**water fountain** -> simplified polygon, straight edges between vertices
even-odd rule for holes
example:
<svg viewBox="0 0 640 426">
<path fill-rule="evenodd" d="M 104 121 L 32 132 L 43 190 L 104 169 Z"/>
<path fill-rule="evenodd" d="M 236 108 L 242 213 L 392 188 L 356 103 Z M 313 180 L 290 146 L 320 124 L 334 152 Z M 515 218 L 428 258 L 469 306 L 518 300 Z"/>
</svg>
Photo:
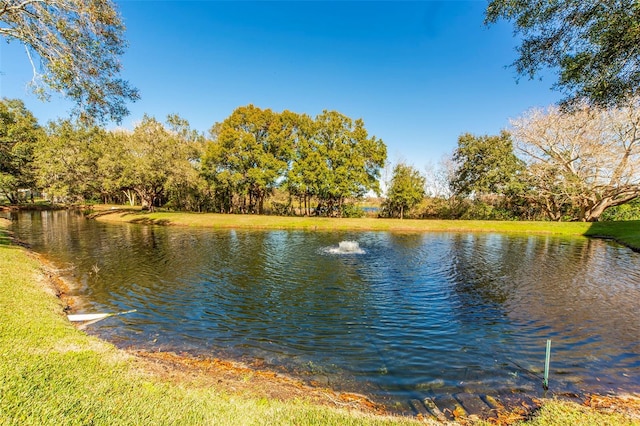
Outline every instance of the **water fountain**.
<svg viewBox="0 0 640 426">
<path fill-rule="evenodd" d="M 334 246 L 325 248 L 324 251 L 330 254 L 364 254 L 365 252 L 359 245 L 358 241 L 340 241 L 337 247 Z"/>
</svg>

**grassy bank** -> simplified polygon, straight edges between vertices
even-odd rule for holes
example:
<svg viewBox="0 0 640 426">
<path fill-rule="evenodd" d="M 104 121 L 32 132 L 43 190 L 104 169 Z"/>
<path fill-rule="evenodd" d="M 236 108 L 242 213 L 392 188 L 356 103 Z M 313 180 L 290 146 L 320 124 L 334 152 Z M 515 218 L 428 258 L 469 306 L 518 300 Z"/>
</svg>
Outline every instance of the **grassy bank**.
<svg viewBox="0 0 640 426">
<path fill-rule="evenodd" d="M 291 399 L 283 401 L 249 393 L 230 392 L 217 386 L 218 377 L 205 379 L 192 370 L 183 376 L 172 372 L 160 374 L 146 362 L 76 329 L 66 320 L 61 303 L 46 280 L 40 263 L 24 249 L 12 244 L 4 231 L 0 220 L 0 361 L 0 425 L 120 425 L 125 424 L 166 425 L 288 425 L 399 425 L 426 424 L 411 419 L 389 418 L 329 407 Z M 579 424 L 584 425 L 616 425 L 635 424 L 632 420 L 619 414 L 604 414 L 572 404 L 549 401 L 530 423 L 537 425 Z M 241 381 L 253 379 L 249 375 Z"/>
<path fill-rule="evenodd" d="M 532 234 L 545 234 L 575 236 L 590 236 L 611 238 L 636 250 L 640 250 L 640 221 L 586 223 L 580 222 L 477 221 L 461 220 L 407 220 L 372 218 L 340 218 L 263 216 L 253 215 L 205 214 L 165 212 L 146 213 L 135 210 L 110 210 L 106 209 L 93 214 L 95 218 L 105 221 L 200 227 L 227 228 L 280 229 L 294 229 L 314 231 L 387 231 L 410 232 L 490 232 Z"/>
<path fill-rule="evenodd" d="M 597 222 L 592 224 L 584 235 L 596 237 L 611 238 L 637 251 L 640 251 L 640 221 L 621 221 L 617 222 Z"/>
</svg>

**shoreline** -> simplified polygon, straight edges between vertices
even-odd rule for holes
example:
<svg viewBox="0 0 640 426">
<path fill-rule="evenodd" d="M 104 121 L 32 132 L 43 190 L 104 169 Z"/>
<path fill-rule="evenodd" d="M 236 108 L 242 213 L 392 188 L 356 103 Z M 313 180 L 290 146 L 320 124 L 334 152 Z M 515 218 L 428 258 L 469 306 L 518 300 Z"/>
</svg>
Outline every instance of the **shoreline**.
<svg viewBox="0 0 640 426">
<path fill-rule="evenodd" d="M 183 354 L 120 349 L 116 351 L 133 357 L 136 368 L 163 381 L 169 381 L 180 386 L 207 387 L 219 387 L 221 391 L 237 395 L 241 398 L 271 398 L 290 403 L 301 400 L 355 412 L 368 413 L 382 419 L 412 420 L 407 417 L 396 417 L 364 395 L 346 392 L 340 393 L 327 388 L 308 386 L 300 380 L 269 370 L 263 371 L 244 364 L 228 360 L 200 358 Z M 581 400 L 581 404 L 598 411 L 621 413 L 636 421 L 640 421 L 640 396 L 632 395 L 619 395 L 613 398 L 602 395 L 588 395 L 585 400 Z M 13 239 L 25 254 L 40 265 L 44 291 L 56 297 L 64 313 L 68 304 L 64 298 L 70 290 L 67 283 L 58 276 L 59 270 L 42 256 L 32 251 Z M 538 412 L 538 406 L 524 411 L 506 411 L 496 413 L 500 424 L 510 424 L 517 420 L 528 420 Z M 458 420 L 467 422 L 474 420 L 470 417 L 459 416 Z M 426 420 L 419 412 L 414 419 Z M 542 410 L 546 404 L 554 405 L 545 399 L 542 403 Z M 49 286 L 49 292 L 44 288 L 44 284 Z M 82 333 L 88 340 L 92 337 Z M 3 225 L 0 221 L 0 236 Z M 628 407 L 627 412 L 623 407 L 626 403 Z M 106 346 L 113 344 L 103 341 Z"/>
<path fill-rule="evenodd" d="M 119 348 L 108 340 L 103 339 L 88 332 L 82 323 L 71 323 L 73 327 L 85 334 L 96 338 L 133 357 L 139 368 L 162 379 L 182 384 L 191 384 L 197 386 L 205 384 L 219 388 L 227 392 L 277 399 L 283 401 L 304 400 L 312 403 L 335 408 L 344 408 L 375 416 L 444 422 L 455 422 L 470 419 L 492 421 L 498 424 L 508 424 L 529 418 L 542 406 L 542 400 L 525 394 L 515 398 L 507 404 L 488 397 L 494 404 L 483 406 L 484 410 L 472 412 L 466 410 L 459 404 L 453 407 L 435 411 L 441 415 L 432 413 L 422 407 L 416 410 L 413 414 L 403 411 L 392 411 L 389 406 L 373 400 L 368 396 L 358 392 L 338 390 L 313 381 L 306 381 L 300 376 L 278 371 L 274 366 L 265 366 L 260 360 L 256 359 L 249 363 L 230 358 L 209 357 L 171 351 L 142 349 L 135 347 Z M 67 314 L 75 312 L 75 305 L 69 293 L 73 291 L 74 286 L 59 275 L 60 270 L 44 256 L 23 246 L 27 255 L 40 264 L 44 274 L 44 283 L 49 286 L 51 293 L 63 304 L 63 312 Z"/>
<path fill-rule="evenodd" d="M 364 412 L 370 412 L 377 415 L 392 415 L 382 405 L 372 402 L 367 396 L 345 392 L 336 392 L 332 389 L 306 385 L 302 380 L 283 375 L 274 371 L 253 368 L 237 361 L 217 358 L 205 358 L 165 351 L 151 351 L 139 349 L 116 349 L 134 357 L 142 368 L 168 380 L 191 381 L 197 376 L 202 376 L 218 386 L 237 392 L 241 387 L 244 392 L 248 391 L 247 385 L 251 386 L 251 393 L 255 392 L 256 381 L 266 396 L 283 399 L 283 388 L 287 389 L 287 398 L 305 398 L 320 404 L 354 408 Z M 69 294 L 73 290 L 73 286 L 59 275 L 60 269 L 43 255 L 34 251 L 25 243 L 15 238 L 10 232 L 7 237 L 11 243 L 24 249 L 26 255 L 37 262 L 41 270 L 44 291 L 56 297 L 62 305 L 62 311 L 66 314 L 76 311 L 73 299 Z M 8 225 L 8 220 L 0 218 L 0 230 Z M 75 328 L 87 334 L 81 325 L 72 324 Z"/>
<path fill-rule="evenodd" d="M 141 368 L 163 379 L 180 383 L 192 383 L 200 387 L 203 381 L 230 392 L 284 400 L 303 400 L 330 407 L 352 409 L 368 414 L 384 417 L 412 417 L 392 412 L 382 404 L 372 401 L 368 396 L 354 392 L 338 391 L 329 387 L 306 383 L 300 378 L 288 375 L 260 365 L 258 361 L 251 365 L 232 359 L 212 358 L 168 351 L 154 351 L 137 348 L 115 348 L 133 357 Z M 44 283 L 50 291 L 62 304 L 62 310 L 66 315 L 75 311 L 74 297 L 69 295 L 74 289 L 73 285 L 59 275 L 60 269 L 43 255 L 30 249 L 27 244 L 10 236 L 13 243 L 23 248 L 27 256 L 35 260 L 42 269 Z M 73 327 L 89 336 L 94 336 L 86 331 L 81 324 L 72 323 Z M 110 345 L 114 345 L 106 339 L 95 337 Z"/>
<path fill-rule="evenodd" d="M 143 364 L 141 368 L 152 370 L 155 374 L 170 380 L 182 375 L 181 381 L 186 380 L 188 375 L 203 375 L 219 386 L 223 384 L 225 389 L 235 391 L 241 390 L 255 392 L 255 385 L 258 384 L 263 393 L 273 398 L 288 399 L 300 398 L 309 399 L 317 403 L 337 407 L 346 407 L 381 416 L 394 416 L 383 405 L 372 401 L 365 395 L 351 392 L 339 392 L 329 388 L 306 384 L 303 380 L 271 370 L 247 365 L 232 359 L 206 358 L 166 351 L 153 351 L 129 348 L 117 350 L 131 355 Z M 75 311 L 74 297 L 68 294 L 73 291 L 74 286 L 61 277 L 59 268 L 43 255 L 34 251 L 25 243 L 8 234 L 10 242 L 25 249 L 25 254 L 39 264 L 43 274 L 42 279 L 47 290 L 61 302 L 63 312 L 67 314 Z M 7 225 L 8 220 L 0 218 L 0 230 Z M 88 335 L 81 325 L 72 324 L 75 328 Z M 286 389 L 287 396 L 283 397 Z"/>
<path fill-rule="evenodd" d="M 598 222 L 562 222 L 516 221 L 448 220 L 416 219 L 351 218 L 301 217 L 204 213 L 172 212 L 142 212 L 137 208 L 98 208 L 86 218 L 103 222 L 219 229 L 291 230 L 312 231 L 351 232 L 381 231 L 406 233 L 439 232 L 459 232 L 500 233 L 518 235 L 548 235 L 604 239 L 613 241 L 630 249 L 635 252 L 640 252 L 640 221 Z"/>
<path fill-rule="evenodd" d="M 204 379 L 219 387 L 236 392 L 245 393 L 258 393 L 263 396 L 285 400 L 292 399 L 307 399 L 316 403 L 335 407 L 348 408 L 383 416 L 398 416 L 387 409 L 384 405 L 375 402 L 365 395 L 353 392 L 347 392 L 337 391 L 332 388 L 307 384 L 301 379 L 261 366 L 257 359 L 252 365 L 229 359 L 213 358 L 166 351 L 152 351 L 141 349 L 122 349 L 126 352 L 145 362 L 153 365 L 153 371 L 161 376 L 174 377 L 185 374 L 190 376 L 201 375 L 200 379 Z"/>
</svg>

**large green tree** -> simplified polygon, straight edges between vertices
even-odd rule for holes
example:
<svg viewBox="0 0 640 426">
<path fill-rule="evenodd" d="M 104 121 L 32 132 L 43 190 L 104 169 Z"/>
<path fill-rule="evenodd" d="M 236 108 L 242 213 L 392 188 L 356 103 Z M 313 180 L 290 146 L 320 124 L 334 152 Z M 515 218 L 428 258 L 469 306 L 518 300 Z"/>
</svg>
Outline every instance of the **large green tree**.
<svg viewBox="0 0 640 426">
<path fill-rule="evenodd" d="M 50 90 L 62 93 L 76 103 L 76 111 L 82 118 L 119 121 L 128 113 L 126 102 L 138 99 L 138 91 L 130 86 L 128 82 L 119 77 L 122 66 L 119 60 L 126 46 L 124 35 L 125 28 L 114 4 L 108 0 L 0 0 L 0 35 L 10 42 L 15 41 L 24 45 L 33 68 L 32 84 L 36 92 L 45 99 Z"/>
<path fill-rule="evenodd" d="M 425 190 L 426 178 L 417 170 L 413 167 L 399 162 L 394 168 L 386 199 L 383 208 L 392 216 L 399 216 L 400 220 L 404 218 L 405 212 L 419 204 L 423 199 L 425 195 Z"/>
<path fill-rule="evenodd" d="M 486 11 L 486 23 L 494 23 L 502 18 L 514 21 L 516 34 L 522 41 L 518 49 L 519 57 L 513 64 L 518 73 L 532 78 L 546 67 L 559 71 L 559 78 L 555 86 L 567 95 L 565 102 L 571 103 L 576 100 L 588 99 L 590 103 L 600 106 L 622 105 L 626 100 L 640 94 L 640 3 L 636 0 L 540 0 L 533 1 L 515 0 L 491 0 Z"/>
<path fill-rule="evenodd" d="M 111 147 L 106 151 L 101 159 L 100 168 L 105 179 L 114 179 L 111 184 L 112 189 L 118 188 L 123 191 L 132 190 L 137 194 L 144 209 L 154 210 L 172 189 L 178 190 L 197 178 L 194 168 L 193 156 L 197 150 L 193 143 L 198 141 L 184 136 L 193 134 L 189 131 L 183 132 L 177 130 L 181 127 L 188 129 L 188 123 L 176 116 L 170 116 L 168 120 L 169 128 L 154 118 L 145 116 L 132 132 L 121 131 L 115 132 Z"/>
<path fill-rule="evenodd" d="M 311 215 L 311 201 L 319 193 L 318 183 L 325 180 L 326 169 L 323 158 L 320 153 L 317 142 L 314 138 L 316 125 L 313 118 L 305 114 L 289 113 L 288 118 L 293 128 L 292 137 L 294 150 L 291 165 L 286 176 L 285 185 L 291 197 L 295 197 L 299 200 L 300 212 L 305 215 Z"/>
<path fill-rule="evenodd" d="M 453 159 L 456 165 L 455 173 L 450 182 L 451 188 L 456 195 L 465 197 L 469 195 L 498 194 L 503 195 L 513 190 L 513 188 L 519 181 L 518 177 L 522 170 L 524 164 L 515 156 L 511 136 L 507 131 L 502 131 L 498 136 L 477 136 L 467 133 L 460 136 L 458 142 L 458 146 L 454 152 Z"/>
<path fill-rule="evenodd" d="M 35 175 L 33 167 L 33 148 L 42 137 L 43 132 L 32 113 L 25 106 L 21 100 L 1 98 L 0 103 L 0 193 L 6 197 L 13 204 L 20 202 L 19 191 L 25 189 L 35 189 Z"/>
<path fill-rule="evenodd" d="M 285 111 L 278 113 L 249 105 L 236 109 L 224 122 L 215 124 L 210 131 L 211 139 L 202 160 L 202 171 L 212 186 L 216 199 L 216 210 L 229 212 L 262 213 L 264 201 L 279 187 L 284 187 L 290 194 L 288 206 L 284 206 L 286 211 L 291 211 L 291 201 L 295 196 L 305 204 L 304 212 L 310 214 L 312 200 L 317 203 L 316 214 L 340 215 L 346 200 L 361 197 L 369 191 L 379 191 L 379 181 L 380 171 L 386 159 L 386 147 L 382 141 L 368 135 L 362 120 L 354 120 L 335 111 L 325 111 L 314 119 L 306 115 Z"/>
<path fill-rule="evenodd" d="M 364 126 L 364 121 L 360 119 L 354 120 L 336 111 L 324 111 L 315 118 L 314 136 L 310 148 L 314 159 L 311 163 L 315 169 L 316 178 L 314 193 L 319 202 L 318 206 L 320 212 L 324 211 L 328 215 L 341 214 L 342 205 L 347 199 L 363 197 L 368 191 L 380 192 L 379 180 L 381 171 L 386 160 L 386 147 L 383 141 L 374 136 L 370 137 Z"/>
<path fill-rule="evenodd" d="M 212 196 L 209 185 L 202 173 L 201 159 L 205 150 L 206 140 L 203 134 L 191 128 L 189 122 L 175 114 L 167 116 L 166 124 L 168 131 L 178 138 L 184 152 L 182 158 L 174 164 L 176 168 L 168 181 L 167 186 L 168 205 L 172 208 L 179 210 L 196 211 L 200 212 L 212 209 Z"/>
<path fill-rule="evenodd" d="M 97 163 L 105 151 L 105 147 L 110 145 L 107 141 L 110 133 L 99 127 L 66 120 L 50 123 L 46 129 L 47 135 L 34 149 L 34 162 L 37 168 L 38 186 L 43 189 L 48 197 L 54 201 L 63 202 L 84 202 L 91 199 L 100 197 L 102 193 L 102 182 Z"/>
<path fill-rule="evenodd" d="M 263 214 L 265 200 L 273 191 L 288 167 L 292 152 L 292 144 L 289 127 L 283 122 L 281 114 L 276 113 L 269 109 L 264 110 L 252 105 L 237 108 L 226 120 L 212 130 L 213 140 L 209 145 L 203 159 L 207 172 L 215 186 L 226 189 L 221 194 L 237 194 L 240 198 L 240 211 Z M 228 200 L 224 203 L 231 208 L 232 200 Z"/>
</svg>

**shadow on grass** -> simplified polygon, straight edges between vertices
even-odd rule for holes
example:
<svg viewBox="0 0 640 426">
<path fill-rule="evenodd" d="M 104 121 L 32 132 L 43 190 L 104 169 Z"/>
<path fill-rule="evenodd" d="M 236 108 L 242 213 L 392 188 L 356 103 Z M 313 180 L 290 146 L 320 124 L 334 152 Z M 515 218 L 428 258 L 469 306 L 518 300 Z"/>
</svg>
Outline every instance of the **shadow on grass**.
<svg viewBox="0 0 640 426">
<path fill-rule="evenodd" d="M 89 219 L 94 219 L 103 216 L 114 214 L 121 214 L 122 216 L 134 214 L 141 214 L 140 210 L 124 208 L 118 208 L 116 209 L 112 209 L 104 210 L 88 214 L 86 217 Z"/>
<path fill-rule="evenodd" d="M 122 208 L 118 208 L 116 209 L 111 209 L 92 213 L 86 216 L 89 219 L 95 219 L 99 217 L 116 214 L 121 217 L 132 216 L 135 218 L 125 220 L 129 223 L 149 225 L 160 225 L 164 226 L 171 225 L 170 219 L 156 219 L 147 217 L 148 211 L 142 211 L 138 209 Z"/>
<path fill-rule="evenodd" d="M 142 217 L 140 218 L 134 219 L 128 222 L 136 224 L 155 225 L 169 226 L 171 223 L 168 219 L 155 219 L 147 217 Z"/>
<path fill-rule="evenodd" d="M 585 234 L 586 236 L 600 238 L 610 239 L 626 246 L 637 252 L 640 252 L 640 221 L 617 221 L 613 222 L 595 222 L 591 224 L 589 230 Z"/>
</svg>

